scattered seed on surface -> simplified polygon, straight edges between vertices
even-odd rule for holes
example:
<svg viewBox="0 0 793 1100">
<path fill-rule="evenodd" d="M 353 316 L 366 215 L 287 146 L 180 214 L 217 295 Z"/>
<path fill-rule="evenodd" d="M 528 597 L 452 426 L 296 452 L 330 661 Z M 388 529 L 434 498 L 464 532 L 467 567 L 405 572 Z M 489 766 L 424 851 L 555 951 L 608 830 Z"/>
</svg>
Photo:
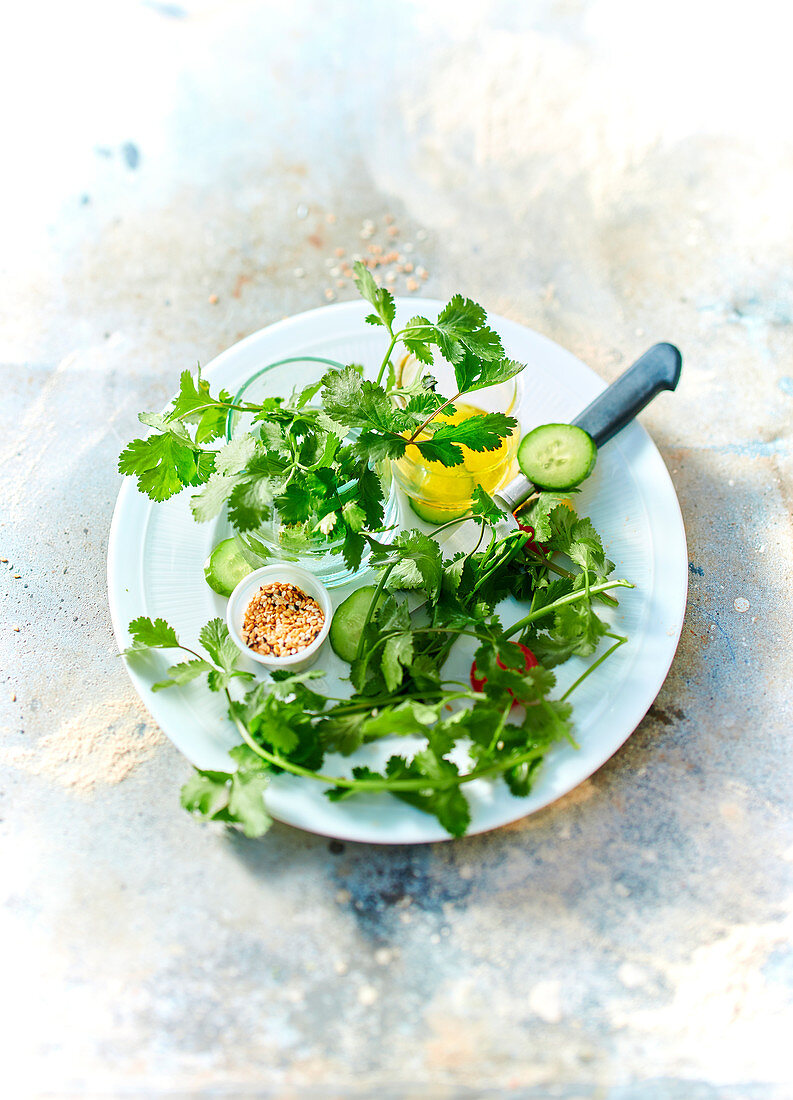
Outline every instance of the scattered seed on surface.
<svg viewBox="0 0 793 1100">
<path fill-rule="evenodd" d="M 294 268 L 294 276 L 297 278 L 304 278 L 306 273 L 305 269 L 301 267 Z"/>
<path fill-rule="evenodd" d="M 332 224 L 336 222 L 336 215 L 333 213 L 326 213 L 326 221 L 328 224 Z"/>
<path fill-rule="evenodd" d="M 211 294 L 208 299 L 209 304 L 217 304 L 219 300 L 219 296 L 216 294 Z"/>
<path fill-rule="evenodd" d="M 308 217 L 309 211 L 309 207 L 304 203 L 300 203 L 296 209 L 296 215 L 300 220 L 304 220 Z"/>
<path fill-rule="evenodd" d="M 325 289 L 325 298 L 329 301 L 333 301 L 336 297 L 335 291 L 329 287 Z"/>
<path fill-rule="evenodd" d="M 342 247 L 337 247 L 335 250 L 335 255 L 338 257 L 342 257 L 345 253 L 345 249 Z"/>
<path fill-rule="evenodd" d="M 411 277 L 407 279 L 406 283 L 406 287 L 409 292 L 415 291 L 419 289 L 419 284 L 416 279 Z"/>
<path fill-rule="evenodd" d="M 282 657 L 293 655 L 310 645 L 322 630 L 325 620 L 324 612 L 315 599 L 296 586 L 288 583 L 274 582 L 261 587 L 246 608 L 241 635 L 250 649 L 267 656 Z"/>
</svg>

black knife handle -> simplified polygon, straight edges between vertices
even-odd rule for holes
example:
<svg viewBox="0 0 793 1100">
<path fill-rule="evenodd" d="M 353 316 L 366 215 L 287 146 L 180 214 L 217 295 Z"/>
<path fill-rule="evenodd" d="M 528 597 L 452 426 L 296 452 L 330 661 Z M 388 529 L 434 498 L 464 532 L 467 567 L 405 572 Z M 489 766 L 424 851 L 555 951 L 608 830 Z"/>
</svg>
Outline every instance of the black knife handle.
<svg viewBox="0 0 793 1100">
<path fill-rule="evenodd" d="M 609 440 L 632 420 L 656 395 L 664 390 L 675 390 L 680 378 L 683 358 L 678 348 L 669 343 L 659 343 L 649 349 L 613 383 L 587 406 L 572 423 L 589 432 L 598 448 Z"/>
</svg>

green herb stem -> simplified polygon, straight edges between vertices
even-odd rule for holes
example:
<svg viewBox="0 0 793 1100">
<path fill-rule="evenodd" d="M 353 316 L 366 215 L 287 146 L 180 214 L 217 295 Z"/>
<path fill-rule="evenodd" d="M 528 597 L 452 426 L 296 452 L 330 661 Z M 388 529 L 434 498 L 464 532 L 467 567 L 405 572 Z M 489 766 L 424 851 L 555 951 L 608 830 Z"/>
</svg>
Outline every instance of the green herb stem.
<svg viewBox="0 0 793 1100">
<path fill-rule="evenodd" d="M 502 772 L 544 754 L 544 750 L 537 748 L 483 768 L 475 769 L 468 773 L 434 781 L 430 777 L 414 779 L 361 779 L 338 776 L 331 776 L 302 767 L 285 759 L 278 754 L 265 749 L 254 740 L 245 726 L 236 715 L 232 715 L 235 724 L 248 747 L 263 759 L 272 765 L 297 776 L 313 779 L 331 786 L 362 791 L 400 791 L 445 790 L 497 772 Z"/>
<path fill-rule="evenodd" d="M 580 684 L 619 648 L 628 641 L 628 638 L 607 632 L 604 636 L 618 639 L 613 645 L 584 671 L 563 694 L 560 698 L 560 702 L 565 701 Z"/>
<path fill-rule="evenodd" d="M 403 330 L 399 332 L 395 335 L 389 327 L 389 332 L 392 338 L 385 356 L 380 367 L 376 381 L 377 386 L 381 385 L 382 379 L 389 361 L 392 352 Z"/>
<path fill-rule="evenodd" d="M 553 612 L 560 607 L 587 597 L 587 592 L 580 590 L 561 597 L 549 604 L 529 614 L 504 631 L 503 637 L 508 638 L 522 630 L 532 622 Z M 595 595 L 614 587 L 635 588 L 634 584 L 625 580 L 616 580 L 603 582 L 590 588 L 590 594 Z"/>
<path fill-rule="evenodd" d="M 387 565 L 381 574 L 377 585 L 375 591 L 369 604 L 359 637 L 355 656 L 355 660 L 361 659 L 366 630 L 370 622 L 378 602 L 389 576 L 398 562 L 394 561 Z"/>
<path fill-rule="evenodd" d="M 441 405 L 415 430 L 407 441 L 408 444 L 414 443 L 417 438 L 440 412 L 448 406 L 453 404 L 462 394 L 460 391 L 455 396 L 447 400 Z"/>
</svg>

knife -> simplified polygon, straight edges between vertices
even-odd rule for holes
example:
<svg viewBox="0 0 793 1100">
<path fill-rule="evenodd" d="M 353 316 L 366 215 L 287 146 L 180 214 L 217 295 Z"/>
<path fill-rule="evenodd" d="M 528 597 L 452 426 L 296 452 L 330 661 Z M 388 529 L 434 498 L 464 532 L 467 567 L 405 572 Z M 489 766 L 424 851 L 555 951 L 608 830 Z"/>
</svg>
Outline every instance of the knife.
<svg viewBox="0 0 793 1100">
<path fill-rule="evenodd" d="M 584 409 L 572 423 L 588 432 L 599 449 L 639 414 L 654 397 L 664 390 L 674 391 L 679 381 L 682 368 L 682 357 L 678 348 L 669 343 L 657 343 L 647 351 Z M 522 472 L 500 490 L 492 494 L 494 501 L 505 511 L 504 527 L 507 532 L 517 529 L 514 512 L 538 489 Z"/>
</svg>

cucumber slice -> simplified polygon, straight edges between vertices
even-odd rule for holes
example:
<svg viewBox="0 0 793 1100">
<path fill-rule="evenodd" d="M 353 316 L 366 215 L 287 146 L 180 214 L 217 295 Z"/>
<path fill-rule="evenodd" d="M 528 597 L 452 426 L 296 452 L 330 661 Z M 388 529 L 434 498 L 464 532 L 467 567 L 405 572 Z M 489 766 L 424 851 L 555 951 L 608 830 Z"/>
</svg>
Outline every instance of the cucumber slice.
<svg viewBox="0 0 793 1100">
<path fill-rule="evenodd" d="M 464 515 L 470 510 L 466 507 L 461 510 L 445 508 L 428 504 L 424 502 L 409 497 L 408 499 L 412 510 L 424 521 L 433 524 L 440 524 L 460 517 Z"/>
<path fill-rule="evenodd" d="M 558 490 L 570 489 L 580 484 L 591 472 L 595 465 L 597 454 L 597 448 L 591 436 L 579 427 L 567 424 L 546 424 L 536 428 L 522 438 L 517 455 L 519 465 L 524 474 L 540 488 Z"/>
<path fill-rule="evenodd" d="M 352 592 L 335 610 L 329 633 L 330 644 L 337 655 L 350 664 L 356 655 L 359 640 L 369 607 L 376 590 L 374 585 L 366 585 Z M 378 605 L 386 597 L 384 592 L 378 601 Z"/>
<path fill-rule="evenodd" d="M 209 586 L 216 592 L 222 596 L 229 597 L 239 582 L 252 571 L 252 567 L 243 556 L 236 539 L 232 537 L 220 542 L 212 551 L 204 565 L 205 578 Z"/>
</svg>

